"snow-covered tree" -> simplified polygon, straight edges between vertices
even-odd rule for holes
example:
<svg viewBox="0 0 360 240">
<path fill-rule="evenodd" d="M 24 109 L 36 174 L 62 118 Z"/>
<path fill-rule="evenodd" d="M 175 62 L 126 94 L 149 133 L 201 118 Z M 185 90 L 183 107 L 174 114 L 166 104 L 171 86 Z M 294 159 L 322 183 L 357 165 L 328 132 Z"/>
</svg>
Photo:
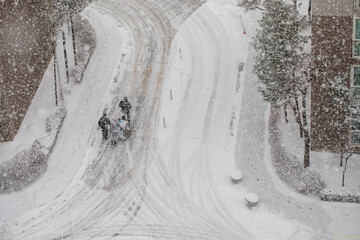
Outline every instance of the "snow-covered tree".
<svg viewBox="0 0 360 240">
<path fill-rule="evenodd" d="M 308 167 L 310 163 L 310 139 L 307 121 L 306 102 L 309 84 L 309 61 L 308 54 L 304 53 L 304 45 L 307 41 L 308 37 L 300 35 L 301 30 L 306 26 L 306 17 L 301 17 L 296 8 L 296 4 L 287 4 L 280 0 L 264 0 L 265 11 L 262 18 L 259 22 L 260 27 L 254 39 L 253 44 L 258 53 L 255 59 L 254 71 L 260 81 L 260 90 L 263 94 L 264 100 L 278 105 L 283 107 L 286 113 L 286 106 L 290 105 L 293 111 L 300 130 L 300 137 L 304 136 L 304 167 Z"/>
<path fill-rule="evenodd" d="M 357 104 L 351 104 L 351 98 L 350 96 L 351 92 L 348 73 L 341 76 L 337 76 L 333 79 L 329 81 L 330 83 L 330 88 L 332 97 L 330 102 L 330 106 L 335 109 L 335 111 L 338 116 L 342 116 L 342 118 L 330 123 L 335 128 L 340 130 L 339 143 L 338 152 L 340 152 L 340 166 L 343 166 L 344 158 L 346 163 L 347 163 L 348 158 L 354 154 L 356 149 L 349 142 L 349 129 L 354 130 L 360 128 L 360 106 Z M 346 165 L 345 163 L 343 178 L 346 171 Z"/>
<path fill-rule="evenodd" d="M 58 105 L 57 90 L 57 85 L 56 68 L 58 64 L 57 61 L 56 44 L 56 40 L 58 32 L 62 32 L 63 47 L 64 51 L 65 68 L 66 72 L 67 80 L 69 83 L 69 70 L 67 54 L 65 33 L 61 29 L 64 23 L 70 23 L 70 26 L 72 34 L 73 49 L 74 55 L 74 61 L 77 66 L 77 59 L 75 37 L 75 32 L 73 26 L 73 15 L 77 14 L 83 10 L 92 0 L 51 0 L 52 12 L 53 31 L 52 36 L 54 60 L 54 71 L 55 93 L 56 105 Z"/>
<path fill-rule="evenodd" d="M 73 16 L 81 12 L 85 6 L 91 2 L 91 0 L 80 0 L 82 1 L 76 0 L 67 0 L 68 14 L 69 19 L 70 21 L 69 23 L 71 31 L 72 37 L 73 52 L 75 65 L 77 65 L 77 60 L 76 43 L 74 25 L 73 20 Z"/>
<path fill-rule="evenodd" d="M 261 89 L 265 100 L 271 102 L 276 102 L 282 104 L 288 100 L 292 96 L 297 94 L 296 86 L 300 84 L 296 82 L 294 75 L 303 56 L 302 51 L 307 38 L 299 34 L 300 30 L 304 23 L 304 18 L 301 18 L 298 12 L 293 5 L 287 4 L 280 0 L 267 0 L 263 3 L 266 10 L 261 20 L 259 21 L 260 29 L 254 39 L 253 45 L 258 52 L 255 65 L 254 70 L 262 84 Z"/>
</svg>

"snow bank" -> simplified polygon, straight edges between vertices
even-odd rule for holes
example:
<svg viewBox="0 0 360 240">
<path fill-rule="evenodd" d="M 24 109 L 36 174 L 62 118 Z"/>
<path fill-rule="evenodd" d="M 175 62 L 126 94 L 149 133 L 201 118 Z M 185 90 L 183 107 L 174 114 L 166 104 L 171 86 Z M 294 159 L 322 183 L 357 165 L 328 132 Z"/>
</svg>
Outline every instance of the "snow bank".
<svg viewBox="0 0 360 240">
<path fill-rule="evenodd" d="M 300 193 L 307 194 L 317 194 L 325 188 L 325 183 L 322 177 L 317 173 L 309 169 L 304 167 L 296 157 L 296 156 L 285 151 L 285 148 L 281 145 L 280 134 L 277 124 L 279 117 L 279 108 L 272 105 L 271 108 L 271 113 L 269 121 L 269 136 L 271 144 L 271 150 L 273 158 L 273 163 L 277 173 L 281 179 L 293 188 Z"/>
<path fill-rule="evenodd" d="M 0 193 L 7 193 L 20 190 L 28 186 L 39 178 L 45 171 L 47 167 L 47 160 L 55 143 L 61 126 L 64 120 L 66 113 L 65 108 L 59 108 L 56 113 L 47 119 L 46 126 L 46 131 L 47 135 L 36 140 L 34 142 L 31 148 L 23 150 L 17 154 L 16 154 L 14 158 L 8 161 L 2 162 L 0 165 Z"/>
</svg>

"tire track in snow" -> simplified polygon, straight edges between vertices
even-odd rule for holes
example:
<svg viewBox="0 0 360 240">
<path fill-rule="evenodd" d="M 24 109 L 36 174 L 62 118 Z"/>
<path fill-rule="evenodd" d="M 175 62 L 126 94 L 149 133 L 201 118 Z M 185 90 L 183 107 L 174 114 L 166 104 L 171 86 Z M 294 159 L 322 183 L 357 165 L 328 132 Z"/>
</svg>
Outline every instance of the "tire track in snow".
<svg viewBox="0 0 360 240">
<path fill-rule="evenodd" d="M 214 189 L 213 190 L 214 183 L 211 182 L 211 174 L 209 170 L 209 163 L 210 155 L 209 151 L 211 147 L 211 138 L 215 137 L 210 133 L 211 129 L 211 125 L 217 120 L 215 104 L 219 104 L 219 99 L 216 99 L 217 95 L 228 94 L 232 92 L 230 91 L 221 92 L 221 87 L 224 85 L 232 85 L 227 82 L 228 78 L 225 67 L 226 57 L 232 55 L 228 53 L 227 45 L 229 46 L 229 40 L 224 37 L 228 35 L 227 34 L 220 21 L 216 21 L 217 17 L 212 14 L 211 10 L 207 9 L 207 13 L 201 16 L 199 24 L 200 28 L 206 30 L 205 35 L 213 37 L 210 40 L 215 49 L 215 60 L 216 58 L 214 73 L 214 81 L 204 121 L 200 145 L 198 152 L 199 154 L 199 158 L 197 167 L 194 171 L 192 177 L 197 178 L 201 181 L 203 181 L 202 184 L 197 184 L 201 189 L 194 189 L 194 193 L 202 190 L 206 185 L 207 191 L 203 193 L 203 199 L 202 203 L 204 204 L 210 200 L 211 198 L 212 202 L 211 206 L 215 206 L 215 210 L 217 214 L 232 231 L 237 234 L 241 232 L 241 236 L 245 239 L 250 239 L 251 237 L 247 230 L 236 224 L 236 220 L 227 211 L 227 209 L 216 196 Z"/>
<path fill-rule="evenodd" d="M 164 214 L 161 214 L 161 210 L 159 210 L 152 208 L 152 213 L 155 214 L 156 212 L 159 217 L 160 218 L 164 218 L 165 217 Z"/>
<path fill-rule="evenodd" d="M 227 35 L 219 22 L 206 19 L 217 19 L 210 11 L 203 11 L 198 12 L 188 21 L 194 21 L 192 24 L 198 28 L 198 32 L 190 32 L 186 35 L 198 37 L 191 41 L 193 44 L 200 43 L 200 45 L 206 44 L 203 42 L 199 43 L 200 35 L 206 36 L 210 39 L 206 39 L 215 51 L 214 58 L 216 60 L 213 74 L 213 79 L 212 88 L 207 91 L 212 91 L 207 100 L 208 106 L 205 115 L 200 145 L 194 151 L 192 155 L 187 161 L 191 162 L 195 162 L 194 166 L 195 168 L 192 173 L 193 177 L 189 182 L 192 184 L 197 183 L 195 188 L 191 185 L 192 193 L 188 194 L 204 198 L 197 205 L 204 207 L 209 201 L 213 203 L 209 206 L 216 206 L 215 213 L 223 219 L 223 223 L 222 228 L 218 226 L 211 226 L 215 223 L 222 225 L 218 221 L 216 217 L 213 218 L 214 222 L 209 222 L 209 226 L 215 227 L 218 231 L 225 232 L 224 236 L 227 235 L 228 239 L 234 238 L 235 235 L 240 232 L 249 238 L 249 235 L 245 229 L 241 229 L 226 211 L 224 205 L 223 207 L 216 197 L 211 188 L 211 184 L 209 180 L 209 172 L 203 172 L 204 169 L 207 169 L 206 158 L 206 149 L 205 145 L 209 143 L 208 135 L 211 118 L 214 114 L 214 102 L 216 97 L 216 93 L 220 76 L 218 70 L 221 66 L 226 54 L 225 48 L 220 48 L 228 44 L 221 41 L 222 37 Z M 180 174 L 179 155 L 179 144 L 181 136 L 180 132 L 184 129 L 185 124 L 182 117 L 176 121 L 175 133 L 180 133 L 172 138 L 174 142 L 171 157 L 174 163 L 172 173 L 176 174 L 176 179 L 182 183 L 182 178 Z M 199 85 L 196 78 L 191 73 L 191 77 L 187 84 L 179 115 L 180 116 L 190 116 L 189 112 L 194 112 L 193 105 L 188 102 L 190 97 L 188 92 L 198 92 L 197 85 Z M 194 63 L 189 65 L 201 68 L 198 63 L 196 66 L 194 57 L 198 48 L 201 49 L 201 47 L 193 47 L 194 51 L 190 60 Z M 235 234 L 233 235 L 229 234 L 232 230 Z M 208 219 L 212 219 L 206 212 Z M 208 189 L 203 190 L 204 186 Z M 201 72 L 202 70 L 196 69 Z M 201 182 L 204 178 L 205 180 Z"/>
<path fill-rule="evenodd" d="M 150 206 L 149 204 L 149 206 L 151 213 L 157 216 L 157 218 L 161 219 L 165 219 L 164 218 L 166 219 L 166 216 L 164 215 L 167 215 L 163 213 L 162 210 L 158 210 L 161 209 L 161 201 L 157 201 L 159 204 L 158 203 L 159 207 L 155 208 Z M 153 202 L 157 200 L 158 199 L 153 199 L 155 200 L 151 201 L 151 203 L 155 203 Z M 143 120 L 143 117 L 142 118 Z"/>
<path fill-rule="evenodd" d="M 144 159 L 148 158 L 151 151 L 149 143 L 143 148 L 143 140 L 149 140 L 149 135 L 155 132 L 151 124 L 143 124 L 139 126 L 139 133 L 145 135 L 144 139 L 138 139 L 134 138 L 130 142 L 132 145 L 131 151 L 134 159 L 133 168 L 134 172 L 129 172 L 129 178 L 122 189 L 109 192 L 102 191 L 96 188 L 90 189 L 86 185 L 79 183 L 74 183 L 60 196 L 41 210 L 39 208 L 36 213 L 31 213 L 27 221 L 25 216 L 18 228 L 13 230 L 13 235 L 22 239 L 45 239 L 62 237 L 67 238 L 71 238 L 79 236 L 86 230 L 91 228 L 96 229 L 96 224 L 109 221 L 108 215 L 121 215 L 115 219 L 120 222 L 126 222 L 125 226 L 134 219 L 143 199 L 146 185 L 144 174 L 149 163 L 143 162 Z M 161 76 L 166 60 L 167 54 L 172 36 L 165 39 L 163 34 L 150 38 L 149 45 L 149 49 L 154 51 L 154 45 L 152 45 L 154 39 L 160 39 L 159 42 L 163 40 L 163 49 L 158 48 L 162 53 L 155 56 L 146 51 L 146 42 L 139 41 L 142 36 L 141 33 L 137 36 L 133 34 L 134 38 L 138 40 L 134 47 L 140 46 L 137 52 L 133 51 L 134 62 L 138 61 L 139 63 L 146 62 L 145 66 L 140 66 L 140 70 L 135 69 L 135 75 L 129 75 L 133 81 L 124 84 L 127 90 L 134 93 L 139 92 L 144 95 L 148 93 L 155 94 L 155 96 L 147 96 L 145 100 L 150 100 L 146 108 L 136 113 L 143 119 L 152 119 L 156 118 L 158 100 L 156 95 L 159 91 L 161 87 Z M 189 15 L 199 4 L 195 4 L 188 1 L 190 9 L 185 13 Z M 133 1 L 133 4 L 143 8 L 144 1 Z M 112 4 L 119 4 L 123 7 L 128 3 L 125 1 L 120 1 Z M 107 234 L 103 231 L 100 233 L 92 233 L 92 236 Z M 109 161 L 105 154 L 103 160 Z M 106 179 L 106 172 L 101 172 L 105 174 L 102 178 Z M 120 202 L 114 202 L 114 199 L 120 199 Z M 129 19 L 122 19 L 123 24 Z M 117 13 L 120 15 L 125 12 L 121 11 Z M 152 23 L 145 21 L 145 25 Z M 132 34 L 135 29 L 129 30 Z M 184 2 L 178 2 L 179 6 Z M 114 219 L 110 219 L 110 223 L 114 221 Z M 162 1 L 165 3 L 172 1 Z M 114 102 L 118 103 L 118 98 Z M 134 191 L 134 187 L 139 188 Z M 132 25 L 131 28 L 138 25 Z M 162 12 L 159 16 L 164 15 Z M 105 179 L 104 183 L 107 184 Z"/>
</svg>

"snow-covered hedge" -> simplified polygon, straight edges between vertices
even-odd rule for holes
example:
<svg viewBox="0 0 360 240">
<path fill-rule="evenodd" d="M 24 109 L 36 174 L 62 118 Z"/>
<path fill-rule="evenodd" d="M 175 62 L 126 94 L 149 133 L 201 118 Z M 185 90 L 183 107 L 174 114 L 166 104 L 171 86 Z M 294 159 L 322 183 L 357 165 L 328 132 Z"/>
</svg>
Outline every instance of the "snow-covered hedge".
<svg viewBox="0 0 360 240">
<path fill-rule="evenodd" d="M 14 191 L 20 190 L 28 186 L 40 177 L 42 173 L 44 173 L 47 167 L 46 155 L 41 151 L 31 148 L 29 149 L 26 149 L 20 152 L 11 160 L 1 164 L 0 173 L 0 193 L 8 193 Z"/>
<path fill-rule="evenodd" d="M 20 190 L 28 186 L 39 178 L 45 171 L 47 167 L 47 160 L 55 143 L 61 126 L 64 120 L 66 113 L 65 108 L 59 108 L 56 113 L 48 118 L 46 124 L 46 136 L 39 139 L 35 140 L 30 149 L 26 149 L 16 154 L 14 158 L 8 161 L 2 162 L 0 165 L 0 193 L 7 193 Z"/>
<path fill-rule="evenodd" d="M 75 15 L 74 20 L 74 25 L 76 41 L 77 55 L 77 66 L 71 69 L 71 75 L 75 83 L 81 83 L 83 78 L 83 74 L 87 67 L 91 57 L 95 50 L 96 46 L 96 34 L 90 23 L 79 15 Z"/>
<path fill-rule="evenodd" d="M 304 194 L 317 194 L 325 188 L 325 183 L 320 174 L 303 167 L 303 163 L 294 156 L 288 153 L 281 144 L 280 137 L 280 132 L 277 126 L 277 122 L 279 118 L 279 109 L 273 105 L 271 108 L 271 113 L 269 123 L 269 135 L 271 144 L 271 149 L 273 164 L 279 177 L 285 182 L 297 191 Z"/>
<path fill-rule="evenodd" d="M 46 129 L 47 135 L 38 139 L 33 142 L 32 148 L 36 149 L 41 151 L 47 155 L 50 153 L 56 141 L 57 136 L 64 119 L 66 114 L 66 110 L 63 108 L 59 108 L 54 115 L 51 116 L 47 119 L 46 124 Z"/>
<path fill-rule="evenodd" d="M 320 198 L 323 200 L 327 201 L 346 202 L 360 203 L 360 193 L 359 191 L 355 192 L 353 191 L 349 192 L 346 190 L 339 190 L 335 191 L 331 190 L 322 190 L 319 194 Z"/>
</svg>

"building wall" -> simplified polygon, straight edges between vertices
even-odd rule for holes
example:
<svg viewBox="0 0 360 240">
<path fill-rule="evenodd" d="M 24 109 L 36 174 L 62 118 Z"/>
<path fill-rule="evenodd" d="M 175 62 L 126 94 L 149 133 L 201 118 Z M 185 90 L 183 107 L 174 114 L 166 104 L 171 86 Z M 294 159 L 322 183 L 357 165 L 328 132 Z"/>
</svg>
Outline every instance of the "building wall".
<svg viewBox="0 0 360 240">
<path fill-rule="evenodd" d="M 35 94 L 46 69 L 52 56 L 51 49 L 51 40 L 50 36 L 51 28 L 51 9 L 47 0 L 6 0 L 0 4 L 0 87 L 0 141 L 12 141 L 18 130 Z"/>
<path fill-rule="evenodd" d="M 354 0 L 312 0 L 312 15 L 315 16 L 353 16 L 354 14 Z"/>
<path fill-rule="evenodd" d="M 311 149 L 314 151 L 325 151 L 338 152 L 342 145 L 349 143 L 349 125 L 341 125 L 344 121 L 345 114 L 331 103 L 332 97 L 330 86 L 330 81 L 337 77 L 345 78 L 350 88 L 350 73 L 352 64 L 360 64 L 360 61 L 352 57 L 353 20 L 356 13 L 354 10 L 354 0 L 313 0 L 312 11 L 312 55 L 313 67 L 311 85 Z"/>
</svg>

